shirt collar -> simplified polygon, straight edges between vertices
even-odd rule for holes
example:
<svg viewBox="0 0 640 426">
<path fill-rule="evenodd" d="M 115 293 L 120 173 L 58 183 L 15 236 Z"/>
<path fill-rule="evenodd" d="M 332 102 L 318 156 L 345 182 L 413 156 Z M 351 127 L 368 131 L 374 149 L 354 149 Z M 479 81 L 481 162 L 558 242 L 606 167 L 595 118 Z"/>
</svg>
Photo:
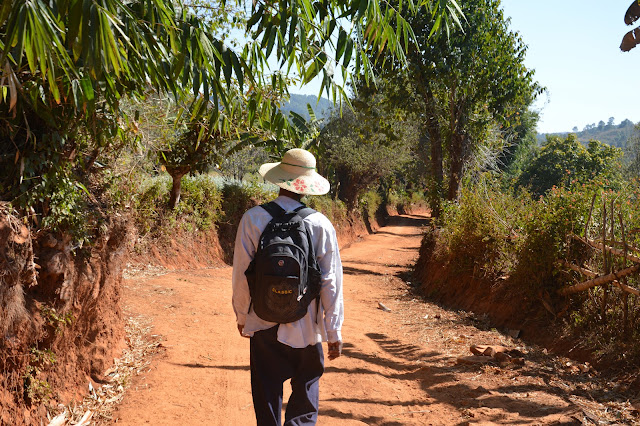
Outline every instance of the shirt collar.
<svg viewBox="0 0 640 426">
<path fill-rule="evenodd" d="M 302 203 L 295 200 L 289 197 L 283 195 L 279 195 L 275 200 L 275 202 L 286 210 L 290 211 L 302 205 Z"/>
</svg>

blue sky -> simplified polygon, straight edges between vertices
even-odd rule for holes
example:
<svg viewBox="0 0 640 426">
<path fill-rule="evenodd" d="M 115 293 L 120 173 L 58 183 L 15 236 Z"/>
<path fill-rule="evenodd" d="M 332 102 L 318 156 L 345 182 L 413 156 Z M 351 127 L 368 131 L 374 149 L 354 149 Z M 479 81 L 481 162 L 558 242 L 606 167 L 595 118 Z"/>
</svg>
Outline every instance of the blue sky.
<svg viewBox="0 0 640 426">
<path fill-rule="evenodd" d="M 616 124 L 627 118 L 635 123 L 640 122 L 640 84 L 636 81 L 640 72 L 640 46 L 626 53 L 620 51 L 619 46 L 624 34 L 637 25 L 625 26 L 623 17 L 632 0 L 540 0 L 536 1 L 518 0 L 502 0 L 502 6 L 506 17 L 511 17 L 511 29 L 520 33 L 528 49 L 525 61 L 527 67 L 535 70 L 535 78 L 547 90 L 533 106 L 541 115 L 537 132 L 544 133 L 570 131 L 576 126 L 580 131 L 588 124 L 596 124 L 601 120 L 606 123 L 613 116 Z M 291 92 L 317 95 L 320 83 L 313 82 L 305 87 Z"/>
<path fill-rule="evenodd" d="M 627 118 L 636 123 L 640 121 L 640 85 L 636 82 L 640 71 L 640 46 L 626 53 L 619 50 L 621 40 L 625 33 L 640 23 L 627 27 L 622 19 L 632 0 L 612 0 L 606 1 L 586 0 L 540 0 L 536 1 L 514 0 L 502 0 L 505 16 L 511 17 L 511 29 L 519 32 L 528 48 L 525 62 L 528 67 L 535 69 L 535 76 L 538 82 L 547 88 L 547 93 L 542 95 L 535 107 L 542 115 L 537 129 L 540 133 L 570 131 L 576 125 L 581 131 L 584 126 L 614 117 L 616 124 Z"/>
</svg>

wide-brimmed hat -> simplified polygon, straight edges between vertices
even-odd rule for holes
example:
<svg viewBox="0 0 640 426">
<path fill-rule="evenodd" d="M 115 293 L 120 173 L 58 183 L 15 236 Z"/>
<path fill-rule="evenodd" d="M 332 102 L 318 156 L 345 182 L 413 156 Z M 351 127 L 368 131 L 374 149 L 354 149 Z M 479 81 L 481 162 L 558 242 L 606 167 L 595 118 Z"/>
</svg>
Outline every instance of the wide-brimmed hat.
<svg viewBox="0 0 640 426">
<path fill-rule="evenodd" d="M 266 180 L 294 193 L 308 195 L 322 195 L 327 193 L 330 188 L 330 184 L 326 179 L 316 172 L 316 158 L 308 151 L 303 149 L 295 148 L 286 152 L 283 157 L 281 162 L 263 164 L 259 169 L 260 175 Z"/>
</svg>

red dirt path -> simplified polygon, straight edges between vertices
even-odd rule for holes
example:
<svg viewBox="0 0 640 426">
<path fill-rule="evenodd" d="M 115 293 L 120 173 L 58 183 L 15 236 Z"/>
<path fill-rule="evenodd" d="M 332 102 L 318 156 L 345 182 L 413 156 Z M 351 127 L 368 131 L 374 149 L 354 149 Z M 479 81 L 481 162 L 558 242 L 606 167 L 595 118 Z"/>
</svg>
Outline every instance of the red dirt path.
<svg viewBox="0 0 640 426">
<path fill-rule="evenodd" d="M 480 319 L 463 312 L 453 312 L 425 302 L 411 292 L 413 286 L 402 279 L 416 259 L 421 238 L 422 216 L 394 217 L 390 225 L 341 251 L 345 273 L 344 292 L 346 316 L 343 331 L 345 343 L 344 356 L 326 363 L 326 372 L 321 380 L 319 425 L 364 425 L 581 424 L 586 415 L 617 411 L 629 419 L 626 409 L 611 390 L 591 373 L 583 373 L 567 366 L 567 361 L 548 357 L 541 351 L 498 333 Z M 154 326 L 152 333 L 162 336 L 163 351 L 153 359 L 150 370 L 135 380 L 114 417 L 114 425 L 255 425 L 250 392 L 248 359 L 249 341 L 238 336 L 231 304 L 231 267 L 224 268 L 176 272 L 161 276 L 126 280 L 124 303 L 127 311 L 150 319 Z M 469 355 L 470 344 L 499 344 L 513 348 L 517 346 L 526 354 L 526 366 L 456 365 L 456 357 Z M 392 310 L 388 313 L 378 308 L 379 302 Z M 285 383 L 285 401 L 288 396 Z"/>
</svg>

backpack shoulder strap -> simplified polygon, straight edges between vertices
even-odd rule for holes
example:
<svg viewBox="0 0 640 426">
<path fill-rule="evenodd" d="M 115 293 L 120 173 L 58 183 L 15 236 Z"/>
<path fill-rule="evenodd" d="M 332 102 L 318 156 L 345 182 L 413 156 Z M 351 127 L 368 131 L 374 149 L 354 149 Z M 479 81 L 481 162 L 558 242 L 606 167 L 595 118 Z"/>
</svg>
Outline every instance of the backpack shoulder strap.
<svg viewBox="0 0 640 426">
<path fill-rule="evenodd" d="M 272 201 L 261 205 L 262 208 L 264 209 L 274 218 L 284 215 L 286 211 L 276 203 Z"/>
<path fill-rule="evenodd" d="M 303 204 L 303 205 L 299 207 L 294 210 L 302 219 L 304 219 L 308 216 L 316 212 L 317 211 L 313 209 Z"/>
</svg>

